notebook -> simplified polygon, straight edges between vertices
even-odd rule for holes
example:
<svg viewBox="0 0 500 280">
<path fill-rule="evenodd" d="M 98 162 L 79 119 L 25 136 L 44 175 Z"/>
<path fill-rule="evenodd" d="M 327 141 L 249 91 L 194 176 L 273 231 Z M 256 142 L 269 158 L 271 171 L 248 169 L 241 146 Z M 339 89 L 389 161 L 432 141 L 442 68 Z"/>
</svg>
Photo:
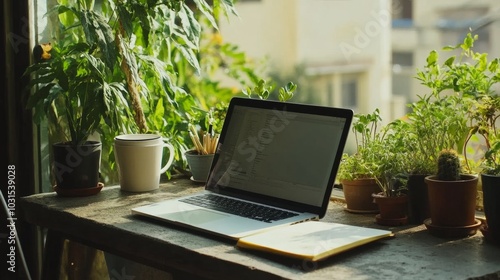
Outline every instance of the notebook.
<svg viewBox="0 0 500 280">
<path fill-rule="evenodd" d="M 303 221 L 321 219 L 325 214 L 353 116 L 352 110 L 348 109 L 246 98 L 234 97 L 230 102 L 211 169 L 204 191 L 188 196 L 164 201 L 131 209 L 133 214 L 139 215 L 233 239 L 237 239 L 274 228 Z"/>
<path fill-rule="evenodd" d="M 237 247 L 241 248 L 261 251 L 314 262 L 381 239 L 395 237 L 391 231 L 334 223 L 328 223 L 317 221 L 293 224 L 287 227 L 283 227 L 253 235 L 240 238 L 237 242 Z"/>
</svg>

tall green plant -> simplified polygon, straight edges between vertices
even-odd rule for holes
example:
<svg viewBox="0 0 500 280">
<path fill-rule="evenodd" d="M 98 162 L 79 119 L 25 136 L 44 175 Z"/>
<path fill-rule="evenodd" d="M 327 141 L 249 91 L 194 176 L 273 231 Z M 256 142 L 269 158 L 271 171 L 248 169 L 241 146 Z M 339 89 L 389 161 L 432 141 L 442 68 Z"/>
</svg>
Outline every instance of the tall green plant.
<svg viewBox="0 0 500 280">
<path fill-rule="evenodd" d="M 200 22 L 201 17 L 207 20 L 210 30 L 217 29 L 217 22 L 220 16 L 236 13 L 232 0 L 214 1 L 210 5 L 204 0 L 185 1 L 171 0 L 105 0 L 101 1 L 85 0 L 58 0 L 58 6 L 48 13 L 53 23 L 52 44 L 55 51 L 52 58 L 29 69 L 27 73 L 34 74 L 37 78 L 31 84 L 40 89 L 35 91 L 29 105 L 34 107 L 36 116 L 53 115 L 56 119 L 50 127 L 66 125 L 75 133 L 69 133 L 70 137 L 83 138 L 96 128 L 100 130 L 103 144 L 104 160 L 110 162 L 102 166 L 113 166 L 113 155 L 111 147 L 114 136 L 119 133 L 136 132 L 160 132 L 171 138 L 176 138 L 177 126 L 184 124 L 186 113 L 197 103 L 195 99 L 178 81 L 185 78 L 175 65 L 181 60 L 198 74 L 203 71 L 200 62 L 200 40 L 204 31 Z M 90 121 L 85 117 L 98 115 L 103 118 Z M 169 128 L 157 131 L 165 126 Z"/>
<path fill-rule="evenodd" d="M 62 49 L 56 45 L 52 51 L 50 60 L 32 65 L 27 69 L 27 73 L 37 73 L 36 77 L 30 81 L 30 87 L 41 85 L 28 100 L 28 107 L 35 109 L 34 120 L 39 123 L 48 114 L 66 136 L 64 140 L 77 145 L 85 141 L 89 135 L 100 128 L 102 121 L 114 129 L 118 129 L 126 125 L 125 117 L 131 116 L 126 98 L 127 94 L 123 84 L 112 80 L 110 69 L 106 66 L 104 61 L 90 53 L 91 46 L 85 43 L 77 43 Z"/>
<path fill-rule="evenodd" d="M 417 71 L 416 79 L 429 89 L 430 93 L 420 96 L 417 102 L 410 104 L 411 112 L 408 116 L 412 129 L 408 138 L 413 150 L 411 154 L 413 159 L 409 168 L 412 174 L 435 174 L 437 170 L 437 156 L 441 150 L 452 148 L 458 150 L 463 145 L 468 131 L 467 120 L 467 111 L 470 105 L 471 98 L 476 92 L 488 87 L 488 83 L 481 79 L 480 71 L 464 60 L 471 55 L 471 50 L 474 40 L 470 33 L 461 44 L 453 47 L 445 47 L 443 51 L 461 50 L 459 57 L 451 55 L 440 65 L 439 60 L 439 52 L 431 51 L 427 58 L 427 63 L 424 69 Z M 481 62 L 485 58 L 477 57 Z"/>
<path fill-rule="evenodd" d="M 485 141 L 486 151 L 482 158 L 483 172 L 500 174 L 500 161 L 497 156 L 500 149 L 497 143 L 499 136 L 496 127 L 497 121 L 500 116 L 500 98 L 493 90 L 500 80 L 499 58 L 488 59 L 488 53 L 479 53 L 474 51 L 474 43 L 478 40 L 478 36 L 468 33 L 460 44 L 453 46 L 448 46 L 443 49 L 449 51 L 458 51 L 459 55 L 452 55 L 446 59 L 442 66 L 437 64 L 438 54 L 434 51 L 429 54 L 427 71 L 419 73 L 418 77 L 423 83 L 433 90 L 433 94 L 439 98 L 443 98 L 440 94 L 446 90 L 454 92 L 452 107 L 444 111 L 443 120 L 454 120 L 455 125 L 448 129 L 449 140 L 446 146 L 442 145 L 442 149 L 451 148 L 459 149 L 463 147 L 463 154 L 466 160 L 467 172 L 473 172 L 468 157 L 468 153 L 477 154 L 478 150 L 469 151 L 467 147 L 472 138 L 478 135 Z M 465 117 L 466 125 L 462 125 Z M 465 134 L 464 140 L 460 139 Z"/>
<path fill-rule="evenodd" d="M 339 171 L 339 179 L 343 179 L 352 180 L 362 178 L 373 178 L 385 196 L 398 196 L 406 186 L 406 174 L 405 169 L 408 157 L 406 152 L 407 148 L 405 140 L 409 126 L 408 124 L 399 120 L 392 122 L 385 126 L 381 125 L 381 119 L 378 108 L 372 114 L 357 114 L 353 123 L 352 129 L 356 140 L 357 150 L 353 155 L 344 154 Z"/>
</svg>

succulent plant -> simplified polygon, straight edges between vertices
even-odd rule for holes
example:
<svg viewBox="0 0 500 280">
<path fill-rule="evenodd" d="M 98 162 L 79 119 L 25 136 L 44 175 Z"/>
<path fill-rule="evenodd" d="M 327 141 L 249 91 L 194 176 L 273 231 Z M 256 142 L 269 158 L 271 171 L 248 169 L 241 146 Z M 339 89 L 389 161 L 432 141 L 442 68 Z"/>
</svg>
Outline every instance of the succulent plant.
<svg viewBox="0 0 500 280">
<path fill-rule="evenodd" d="M 453 181 L 460 180 L 460 173 L 461 169 L 459 156 L 455 150 L 449 149 L 445 149 L 440 152 L 438 158 L 438 173 L 437 175 L 439 180 L 448 181 Z"/>
</svg>

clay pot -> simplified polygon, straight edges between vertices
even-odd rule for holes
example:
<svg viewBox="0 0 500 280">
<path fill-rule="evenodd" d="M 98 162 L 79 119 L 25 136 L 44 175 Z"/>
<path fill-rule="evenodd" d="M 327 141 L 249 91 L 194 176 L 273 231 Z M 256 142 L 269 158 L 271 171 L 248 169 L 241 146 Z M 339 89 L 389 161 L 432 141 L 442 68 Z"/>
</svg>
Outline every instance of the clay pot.
<svg viewBox="0 0 500 280">
<path fill-rule="evenodd" d="M 461 175 L 461 180 L 457 181 L 439 181 L 435 175 L 425 177 L 425 181 L 428 187 L 429 202 L 432 225 L 443 227 L 467 227 L 475 224 L 476 198 L 478 177 L 473 175 Z"/>
<path fill-rule="evenodd" d="M 344 194 L 346 205 L 346 211 L 354 213 L 378 213 L 378 209 L 377 205 L 373 201 L 372 194 L 380 192 L 380 189 L 375 180 L 368 178 L 369 179 L 342 180 L 342 186 Z"/>
<path fill-rule="evenodd" d="M 389 197 L 386 196 L 382 193 L 372 194 L 374 203 L 378 205 L 379 213 L 376 217 L 376 221 L 378 224 L 392 226 L 404 225 L 408 223 L 407 209 L 408 207 L 408 198 L 406 195 Z"/>
</svg>

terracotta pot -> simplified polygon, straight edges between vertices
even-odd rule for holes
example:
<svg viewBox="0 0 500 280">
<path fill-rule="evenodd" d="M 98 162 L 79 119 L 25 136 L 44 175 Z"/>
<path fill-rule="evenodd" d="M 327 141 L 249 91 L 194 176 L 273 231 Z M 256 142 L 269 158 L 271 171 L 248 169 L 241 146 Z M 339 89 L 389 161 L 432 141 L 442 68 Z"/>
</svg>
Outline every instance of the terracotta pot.
<svg viewBox="0 0 500 280">
<path fill-rule="evenodd" d="M 384 225 L 405 225 L 408 221 L 407 214 L 408 202 L 408 198 L 406 195 L 390 197 L 385 196 L 382 192 L 377 194 L 373 194 L 373 200 L 378 206 L 380 214 L 376 216 L 377 223 Z"/>
<path fill-rule="evenodd" d="M 490 237 L 496 241 L 496 242 L 500 242 L 500 176 L 494 176 L 483 174 L 481 174 L 482 185 L 483 191 L 483 195 L 484 211 L 488 227 L 487 229 Z"/>
<path fill-rule="evenodd" d="M 462 180 L 456 181 L 445 181 L 437 180 L 437 176 L 432 175 L 425 178 L 428 189 L 430 211 L 431 221 L 433 226 L 448 227 L 466 227 L 476 224 L 475 216 L 477 187 L 478 177 L 471 175 L 461 175 Z"/>
<path fill-rule="evenodd" d="M 355 180 L 342 180 L 342 186 L 346 203 L 346 211 L 354 213 L 378 213 L 378 209 L 377 204 L 373 203 L 372 194 L 380 192 L 380 188 L 379 187 L 374 179 L 357 179 Z"/>
<path fill-rule="evenodd" d="M 408 178 L 407 186 L 408 190 L 408 219 L 411 224 L 421 224 L 430 217 L 430 212 L 429 207 L 427 186 L 424 179 L 429 175 L 419 174 L 411 174 Z"/>
</svg>

